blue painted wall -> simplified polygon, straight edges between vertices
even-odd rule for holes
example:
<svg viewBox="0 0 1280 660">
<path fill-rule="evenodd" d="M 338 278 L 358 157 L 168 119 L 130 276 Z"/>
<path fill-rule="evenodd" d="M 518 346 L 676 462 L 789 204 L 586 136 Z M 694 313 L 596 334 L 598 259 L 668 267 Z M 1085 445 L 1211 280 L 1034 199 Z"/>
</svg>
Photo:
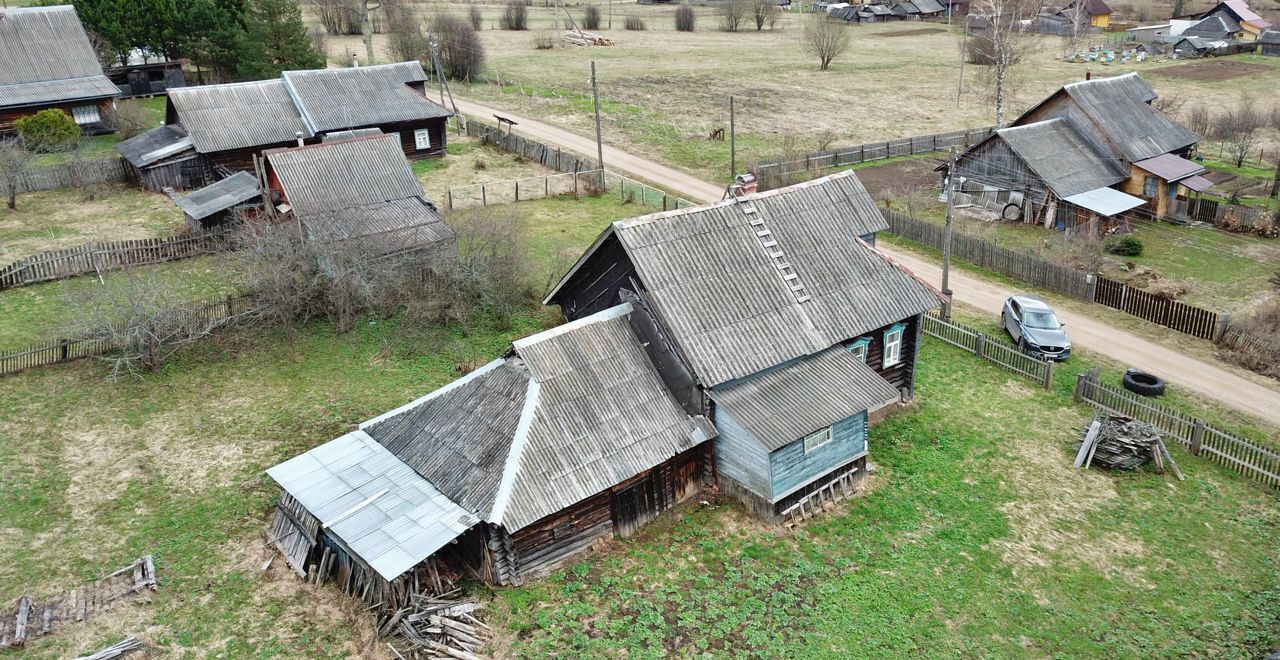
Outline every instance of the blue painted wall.
<svg viewBox="0 0 1280 660">
<path fill-rule="evenodd" d="M 866 415 L 865 411 L 833 425 L 833 441 L 807 454 L 805 454 L 803 438 L 772 452 L 769 457 L 770 466 L 772 498 L 776 500 L 792 489 L 807 483 L 813 479 L 849 461 L 866 451 Z"/>
<path fill-rule="evenodd" d="M 866 235 L 861 236 L 860 238 L 869 245 L 874 247 L 876 239 L 876 233 L 871 233 Z"/>
<path fill-rule="evenodd" d="M 770 457 L 764 446 L 728 415 L 725 409 L 717 407 L 715 414 L 715 424 L 719 434 L 715 441 L 715 451 L 717 470 L 722 476 L 729 478 L 767 500 L 771 495 L 770 468 Z"/>
</svg>

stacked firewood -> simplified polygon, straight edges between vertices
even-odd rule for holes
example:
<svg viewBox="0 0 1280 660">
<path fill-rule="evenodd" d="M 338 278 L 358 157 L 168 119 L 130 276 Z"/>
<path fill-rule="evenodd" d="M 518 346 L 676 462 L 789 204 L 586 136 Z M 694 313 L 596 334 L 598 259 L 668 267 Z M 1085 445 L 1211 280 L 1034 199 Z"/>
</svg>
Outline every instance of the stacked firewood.
<svg viewBox="0 0 1280 660">
<path fill-rule="evenodd" d="M 1076 458 L 1076 467 L 1088 467 L 1094 464 L 1113 470 L 1135 470 L 1153 462 L 1157 472 L 1163 474 L 1166 464 L 1177 478 L 1182 479 L 1181 473 L 1164 443 L 1157 428 L 1148 423 L 1117 415 L 1103 415 L 1094 420 L 1092 424 L 1084 430 L 1083 439 Z"/>
<path fill-rule="evenodd" d="M 440 596 L 412 595 L 408 606 L 389 615 L 380 625 L 380 635 L 399 637 L 400 645 L 391 644 L 392 651 L 400 658 L 452 658 L 458 660 L 481 660 L 478 652 L 492 636 L 492 630 L 474 615 L 483 608 L 483 604 L 450 599 L 460 591 L 456 589 Z"/>
<path fill-rule="evenodd" d="M 564 39 L 576 45 L 583 46 L 610 46 L 614 45 L 611 40 L 601 35 L 595 33 L 578 30 L 569 30 L 564 34 Z"/>
</svg>

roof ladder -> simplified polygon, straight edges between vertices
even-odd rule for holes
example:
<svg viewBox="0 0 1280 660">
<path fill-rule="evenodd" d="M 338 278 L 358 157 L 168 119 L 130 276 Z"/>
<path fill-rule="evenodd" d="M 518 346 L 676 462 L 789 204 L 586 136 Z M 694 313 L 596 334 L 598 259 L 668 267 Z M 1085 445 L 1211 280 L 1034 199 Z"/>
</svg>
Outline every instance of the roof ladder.
<svg viewBox="0 0 1280 660">
<path fill-rule="evenodd" d="M 772 261 L 784 284 L 794 297 L 797 303 L 804 303 L 811 299 L 799 275 L 791 264 L 785 260 L 785 255 L 765 221 L 751 203 L 741 198 L 735 198 L 737 205 L 753 229 L 756 237 L 766 254 Z"/>
</svg>

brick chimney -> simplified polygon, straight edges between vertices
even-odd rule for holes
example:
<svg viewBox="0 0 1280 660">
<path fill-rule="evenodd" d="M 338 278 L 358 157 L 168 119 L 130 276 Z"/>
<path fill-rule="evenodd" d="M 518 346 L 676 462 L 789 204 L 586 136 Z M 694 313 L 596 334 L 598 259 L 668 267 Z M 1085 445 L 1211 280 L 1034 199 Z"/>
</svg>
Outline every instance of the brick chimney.
<svg viewBox="0 0 1280 660">
<path fill-rule="evenodd" d="M 752 194 L 758 191 L 758 179 L 754 173 L 748 172 L 736 176 L 732 188 L 732 193 L 734 197 Z"/>
</svg>

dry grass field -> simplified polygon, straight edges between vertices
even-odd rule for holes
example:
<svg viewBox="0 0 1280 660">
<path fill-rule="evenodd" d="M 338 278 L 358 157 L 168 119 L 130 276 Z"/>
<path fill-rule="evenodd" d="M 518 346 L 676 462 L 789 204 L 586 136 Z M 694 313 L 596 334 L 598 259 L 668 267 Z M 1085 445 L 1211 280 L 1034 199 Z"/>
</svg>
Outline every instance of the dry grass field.
<svg viewBox="0 0 1280 660">
<path fill-rule="evenodd" d="M 496 29 L 500 5 L 480 5 L 486 21 L 481 34 L 488 55 L 487 80 L 454 90 L 479 101 L 520 112 L 586 135 L 594 134 L 589 76 L 591 60 L 598 62 L 606 141 L 719 181 L 728 179 L 729 143 L 705 139 L 712 130 L 728 126 L 728 96 L 736 96 L 739 162 L 775 155 L 788 144 L 806 150 L 816 148 L 824 133 L 832 132 L 838 144 L 991 125 L 994 118 L 990 94 L 983 85 L 981 67 L 964 66 L 964 90 L 960 93 L 960 32 L 941 24 L 897 23 L 848 27 L 853 33 L 853 45 L 823 73 L 800 43 L 805 13 L 785 13 L 775 30 L 720 32 L 714 8 L 699 7 L 695 33 L 675 32 L 671 6 L 614 4 L 613 29 L 599 29 L 617 44 L 612 47 L 534 49 L 537 32 L 552 29 L 558 12 L 554 7 L 530 6 L 530 31 L 518 32 Z M 1178 75 L 1182 68 L 1204 66 L 1196 63 L 1150 61 L 1125 65 L 1093 66 L 1095 76 L 1139 71 L 1162 94 L 1218 111 L 1237 103 L 1248 92 L 1264 107 L 1280 103 L 1280 59 L 1236 55 L 1216 62 L 1212 75 Z M 1020 68 L 1009 110 L 1014 116 L 1062 84 L 1085 78 L 1086 65 L 1060 61 L 1066 45 L 1060 37 L 1037 37 L 1032 54 Z M 330 60 L 337 62 L 353 49 L 364 53 L 358 37 L 330 38 Z M 465 4 L 421 3 L 422 11 L 465 12 Z M 623 16 L 638 15 L 647 22 L 647 31 L 622 30 Z M 377 35 L 379 61 L 390 60 L 383 35 Z M 580 20 L 583 9 L 578 5 L 568 11 Z"/>
</svg>

